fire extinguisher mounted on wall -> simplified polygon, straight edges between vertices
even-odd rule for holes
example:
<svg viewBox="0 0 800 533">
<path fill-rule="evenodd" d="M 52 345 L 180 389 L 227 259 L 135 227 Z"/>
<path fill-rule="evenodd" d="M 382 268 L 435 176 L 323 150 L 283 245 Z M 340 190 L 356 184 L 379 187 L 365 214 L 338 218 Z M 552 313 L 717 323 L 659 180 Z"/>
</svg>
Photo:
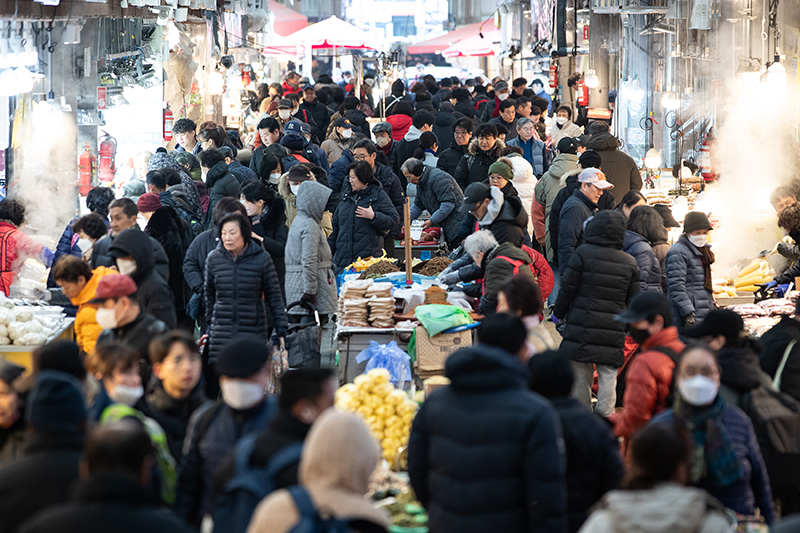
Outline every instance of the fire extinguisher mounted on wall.
<svg viewBox="0 0 800 533">
<path fill-rule="evenodd" d="M 173 125 L 174 117 L 172 112 L 168 105 L 166 105 L 163 114 L 163 140 L 167 142 L 171 141 L 173 137 Z"/>
<path fill-rule="evenodd" d="M 87 142 L 83 153 L 81 154 L 79 164 L 79 193 L 82 197 L 86 197 L 91 189 L 93 178 L 97 165 L 97 161 L 96 157 L 92 152 L 89 143 Z"/>
<path fill-rule="evenodd" d="M 578 106 L 589 106 L 589 92 L 588 88 L 585 83 L 583 75 L 578 81 L 576 88 L 577 90 L 577 102 Z"/>
<path fill-rule="evenodd" d="M 551 58 L 551 63 L 549 69 L 549 87 L 554 88 L 558 87 L 558 64 L 556 58 Z"/>
<path fill-rule="evenodd" d="M 99 151 L 99 178 L 101 182 L 113 182 L 115 175 L 115 159 L 117 143 L 114 137 L 103 130 L 104 136 L 100 144 Z"/>
</svg>

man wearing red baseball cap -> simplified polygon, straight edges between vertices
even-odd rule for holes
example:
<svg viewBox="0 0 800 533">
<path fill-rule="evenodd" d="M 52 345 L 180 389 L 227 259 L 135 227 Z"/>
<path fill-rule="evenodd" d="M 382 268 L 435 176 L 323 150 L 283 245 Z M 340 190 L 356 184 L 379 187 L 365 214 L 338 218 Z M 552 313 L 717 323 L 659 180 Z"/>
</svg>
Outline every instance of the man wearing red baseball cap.
<svg viewBox="0 0 800 533">
<path fill-rule="evenodd" d="M 137 297 L 137 285 L 131 277 L 126 275 L 107 275 L 99 282 L 96 292 L 96 298 L 90 302 L 98 305 L 96 317 L 97 324 L 104 329 L 97 341 L 98 346 L 107 343 L 126 343 L 138 351 L 142 359 L 149 361 L 148 349 L 150 341 L 155 337 L 167 331 L 168 327 L 165 323 L 140 308 Z"/>
</svg>

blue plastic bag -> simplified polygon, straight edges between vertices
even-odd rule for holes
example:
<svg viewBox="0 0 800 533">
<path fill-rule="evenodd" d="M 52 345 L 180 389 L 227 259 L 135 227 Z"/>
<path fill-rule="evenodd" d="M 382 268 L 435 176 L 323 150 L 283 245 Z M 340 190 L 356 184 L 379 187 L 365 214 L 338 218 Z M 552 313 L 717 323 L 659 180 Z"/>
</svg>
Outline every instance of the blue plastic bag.
<svg viewBox="0 0 800 533">
<path fill-rule="evenodd" d="M 410 356 L 399 347 L 396 342 L 392 341 L 388 344 L 383 345 L 371 340 L 369 347 L 357 355 L 356 362 L 359 363 L 369 360 L 366 367 L 367 372 L 375 368 L 382 368 L 387 369 L 390 373 L 390 382 L 397 386 L 398 383 L 412 380 L 411 379 Z"/>
</svg>

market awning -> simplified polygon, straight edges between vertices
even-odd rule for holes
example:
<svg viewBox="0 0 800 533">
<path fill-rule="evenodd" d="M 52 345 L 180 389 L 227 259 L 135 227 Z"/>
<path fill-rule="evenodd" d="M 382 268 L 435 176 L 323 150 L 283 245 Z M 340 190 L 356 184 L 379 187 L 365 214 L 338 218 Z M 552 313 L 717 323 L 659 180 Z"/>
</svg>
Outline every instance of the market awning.
<svg viewBox="0 0 800 533">
<path fill-rule="evenodd" d="M 413 44 L 408 47 L 408 54 L 419 54 L 440 53 L 455 43 L 466 38 L 476 35 L 481 31 L 481 27 L 483 24 L 483 30 L 491 30 L 495 28 L 493 19 L 487 19 L 487 21 L 468 25 L 435 38 Z"/>
<path fill-rule="evenodd" d="M 313 24 L 287 36 L 286 38 L 305 46 L 309 45 L 314 49 L 335 48 L 366 49 L 375 49 L 366 43 L 369 38 L 367 34 L 355 26 L 333 16 L 318 23 Z"/>
<path fill-rule="evenodd" d="M 483 37 L 479 35 L 472 36 L 459 41 L 441 52 L 441 55 L 446 58 L 458 57 L 481 56 L 485 56 L 494 55 L 499 48 L 499 44 L 501 39 L 501 31 L 493 28 L 491 31 L 482 31 Z"/>
<path fill-rule="evenodd" d="M 279 35 L 272 36 L 261 50 L 261 53 L 267 56 L 286 56 L 301 57 L 304 53 L 304 46 L 301 44 Z"/>
<path fill-rule="evenodd" d="M 273 28 L 278 35 L 285 36 L 289 35 L 308 26 L 308 21 L 307 17 L 296 11 L 277 2 L 269 2 L 269 7 L 272 12 L 274 17 Z"/>
</svg>

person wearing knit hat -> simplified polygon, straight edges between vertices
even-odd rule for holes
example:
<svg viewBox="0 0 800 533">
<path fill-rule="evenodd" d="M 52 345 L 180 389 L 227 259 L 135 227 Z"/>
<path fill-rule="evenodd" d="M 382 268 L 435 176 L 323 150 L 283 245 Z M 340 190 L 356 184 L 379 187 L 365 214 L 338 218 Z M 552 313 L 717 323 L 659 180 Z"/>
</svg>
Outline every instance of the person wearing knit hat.
<svg viewBox="0 0 800 533">
<path fill-rule="evenodd" d="M 155 211 L 163 207 L 159 195 L 151 192 L 142 195 L 137 202 L 137 207 L 139 211 L 148 221 Z"/>
<path fill-rule="evenodd" d="M 24 405 L 24 398 L 18 393 L 14 384 L 22 375 L 25 368 L 5 360 L 0 359 L 0 464 L 11 462 L 22 454 L 25 431 L 25 424 L 23 415 Z"/>
<path fill-rule="evenodd" d="M 694 211 L 687 214 L 684 219 L 684 230 L 677 243 L 670 248 L 666 258 L 666 274 L 669 297 L 672 303 L 673 317 L 680 331 L 693 327 L 704 319 L 707 314 L 714 308 L 711 266 L 715 260 L 714 255 L 708 243 L 708 234 L 712 227 L 706 214 L 698 211 Z"/>
<path fill-rule="evenodd" d="M 490 165 L 488 172 L 488 184 L 498 188 L 502 191 L 504 196 L 520 197 L 517 191 L 511 183 L 514 178 L 513 168 L 506 163 L 501 161 L 496 161 Z"/>
</svg>

